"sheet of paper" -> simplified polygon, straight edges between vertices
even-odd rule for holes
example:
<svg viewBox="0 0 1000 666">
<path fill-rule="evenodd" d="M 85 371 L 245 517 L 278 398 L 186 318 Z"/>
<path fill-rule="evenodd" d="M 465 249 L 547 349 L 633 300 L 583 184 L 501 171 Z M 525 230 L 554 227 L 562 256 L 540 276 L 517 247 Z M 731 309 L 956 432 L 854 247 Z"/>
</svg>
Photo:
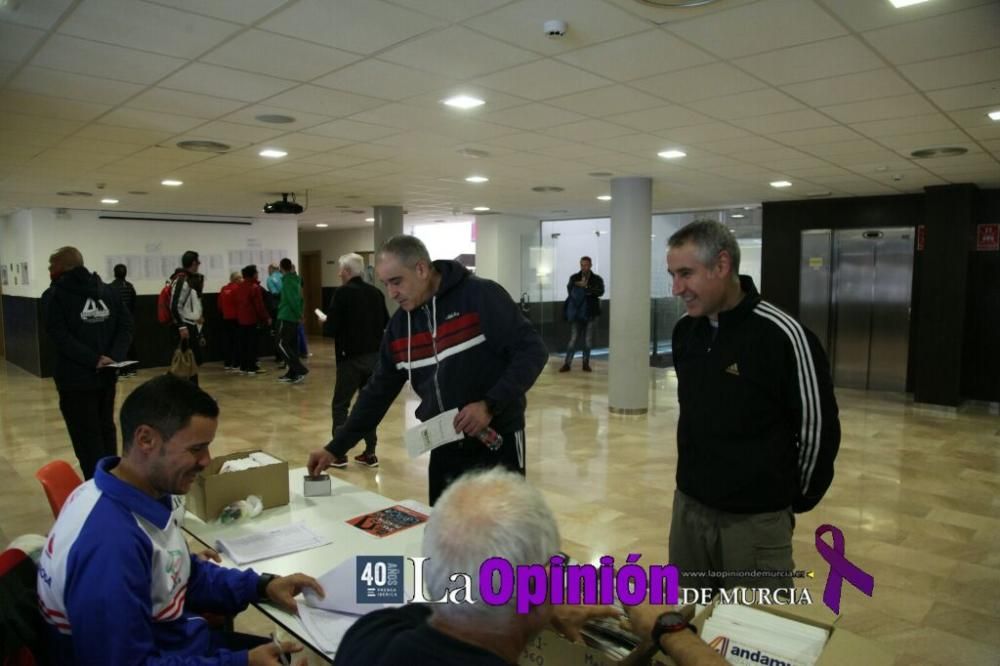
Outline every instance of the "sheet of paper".
<svg viewBox="0 0 1000 666">
<path fill-rule="evenodd" d="M 314 313 L 321 322 L 325 322 L 327 320 L 327 316 L 323 311 L 318 308 L 316 308 L 315 310 L 314 308 Z"/>
<path fill-rule="evenodd" d="M 218 539 L 216 546 L 219 551 L 224 553 L 239 565 L 319 547 L 328 544 L 330 540 L 315 533 L 303 523 L 294 523 L 286 526 L 257 531 L 240 537 Z"/>
<path fill-rule="evenodd" d="M 335 653 L 344 635 L 357 619 L 357 616 L 347 615 L 311 607 L 304 605 L 299 605 L 299 617 L 311 638 L 313 646 L 320 648 L 325 653 L 331 655 Z"/>
<path fill-rule="evenodd" d="M 130 366 L 135 364 L 139 364 L 137 360 L 127 360 L 125 361 L 117 362 L 109 364 L 105 367 L 121 368 Z"/>
<path fill-rule="evenodd" d="M 325 592 L 325 596 L 320 598 L 308 588 L 303 591 L 306 606 L 341 613 L 358 616 L 377 610 L 398 606 L 400 604 L 380 603 L 358 603 L 357 598 L 357 557 L 351 556 L 317 579 Z M 404 571 L 404 598 L 412 599 L 412 578 Z M 300 609 L 304 606 L 300 604 Z"/>
<path fill-rule="evenodd" d="M 407 430 L 404 436 L 407 452 L 410 458 L 415 458 L 444 444 L 462 439 L 465 434 L 455 431 L 453 424 L 459 410 L 456 408 L 438 415 Z"/>
</svg>

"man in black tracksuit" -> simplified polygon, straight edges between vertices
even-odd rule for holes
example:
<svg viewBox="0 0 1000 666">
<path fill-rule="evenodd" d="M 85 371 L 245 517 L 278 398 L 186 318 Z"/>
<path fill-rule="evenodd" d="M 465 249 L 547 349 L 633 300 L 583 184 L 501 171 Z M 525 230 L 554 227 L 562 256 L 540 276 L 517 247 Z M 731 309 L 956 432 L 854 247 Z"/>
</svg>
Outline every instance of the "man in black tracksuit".
<svg viewBox="0 0 1000 666">
<path fill-rule="evenodd" d="M 122 305 L 117 292 L 84 267 L 81 253 L 74 247 L 62 247 L 49 257 L 52 286 L 41 296 L 46 328 L 56 353 L 53 375 L 59 395 L 59 403 L 73 447 L 85 479 L 91 479 L 98 460 L 103 457 L 117 455 L 117 441 L 113 415 L 118 370 L 106 366 L 124 360 L 132 338 L 132 317 Z"/>
<path fill-rule="evenodd" d="M 684 301 L 688 315 L 677 322 L 673 335 L 673 357 L 678 379 L 680 414 L 677 431 L 678 459 L 670 539 L 670 562 L 682 569 L 681 586 L 722 588 L 743 587 L 776 589 L 791 587 L 793 513 L 808 511 L 819 502 L 832 481 L 840 437 L 839 417 L 827 360 L 817 338 L 793 318 L 761 298 L 749 276 L 739 276 L 739 247 L 729 229 L 714 220 L 689 223 L 670 238 L 666 264 L 674 280 L 673 293 Z M 754 571 L 790 573 L 755 576 Z"/>
<path fill-rule="evenodd" d="M 355 394 L 366 384 L 373 373 L 379 356 L 378 352 L 389 317 L 382 292 L 363 280 L 364 259 L 356 253 L 342 255 L 338 260 L 339 272 L 342 286 L 335 290 L 327 317 L 324 323 L 324 333 L 335 338 L 336 369 L 336 381 L 332 402 L 332 433 L 334 437 L 347 421 L 350 404 Z M 365 451 L 354 460 L 370 467 L 377 467 L 379 463 L 376 454 L 377 436 L 374 428 L 364 435 Z M 334 467 L 347 467 L 347 455 L 340 455 L 329 464 Z"/>
<path fill-rule="evenodd" d="M 321 473 L 337 456 L 341 456 L 379 423 L 408 379 L 421 400 L 415 415 L 423 421 L 454 408 L 460 409 L 453 427 L 467 436 L 432 450 L 429 467 L 429 500 L 432 505 L 450 482 L 469 469 L 500 466 L 525 474 L 524 426 L 525 395 L 547 362 L 547 351 L 543 342 L 502 286 L 474 276 L 456 261 L 431 261 L 426 248 L 420 240 L 410 236 L 395 236 L 384 244 L 378 255 L 377 273 L 400 308 L 392 317 L 382 339 L 378 364 L 370 381 L 365 385 L 345 425 L 325 448 L 311 452 L 308 465 L 311 474 Z M 489 426 L 503 437 L 503 445 L 494 452 L 476 437 Z"/>
<path fill-rule="evenodd" d="M 117 290 L 122 305 L 134 319 L 134 309 L 137 296 L 136 291 L 132 283 L 126 280 L 127 272 L 127 266 L 123 264 L 118 264 L 113 267 L 114 278 L 110 286 Z M 119 377 L 134 377 L 137 373 L 137 365 L 132 365 L 121 369 L 119 372 Z M 128 350 L 126 359 L 130 360 L 136 360 L 134 337 Z"/>
</svg>

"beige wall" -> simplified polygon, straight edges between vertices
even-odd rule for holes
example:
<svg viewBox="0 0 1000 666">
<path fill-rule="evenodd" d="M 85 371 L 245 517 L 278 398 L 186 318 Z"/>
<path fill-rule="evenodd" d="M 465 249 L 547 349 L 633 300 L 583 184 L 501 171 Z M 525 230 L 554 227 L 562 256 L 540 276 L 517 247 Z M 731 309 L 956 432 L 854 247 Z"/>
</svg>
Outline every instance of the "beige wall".
<svg viewBox="0 0 1000 666">
<path fill-rule="evenodd" d="M 337 259 L 344 254 L 352 252 L 358 252 L 373 251 L 373 231 L 371 227 L 363 228 L 299 232 L 299 252 L 319 250 L 321 255 L 323 273 L 322 286 L 327 287 L 339 286 Z"/>
</svg>

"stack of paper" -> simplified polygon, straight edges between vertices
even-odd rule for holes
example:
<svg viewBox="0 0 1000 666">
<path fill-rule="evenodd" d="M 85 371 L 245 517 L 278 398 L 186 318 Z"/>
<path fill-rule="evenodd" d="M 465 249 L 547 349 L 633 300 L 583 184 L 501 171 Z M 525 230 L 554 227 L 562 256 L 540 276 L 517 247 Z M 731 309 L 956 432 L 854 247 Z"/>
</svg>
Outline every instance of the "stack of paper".
<svg viewBox="0 0 1000 666">
<path fill-rule="evenodd" d="M 228 460 L 224 463 L 219 472 L 220 474 L 230 472 L 243 471 L 248 469 L 267 466 L 277 464 L 281 464 L 281 461 L 263 452 L 252 452 L 245 457 Z"/>
<path fill-rule="evenodd" d="M 239 565 L 310 549 L 329 544 L 330 540 L 317 534 L 302 523 L 296 523 L 286 526 L 258 531 L 238 537 L 217 539 L 216 550 L 225 554 Z"/>
<path fill-rule="evenodd" d="M 762 664 L 786 664 L 790 666 L 813 666 L 818 659 L 829 637 L 828 630 L 780 617 L 764 611 L 737 605 L 718 605 L 703 626 L 702 638 L 718 651 L 732 666 L 758 666 Z"/>
</svg>

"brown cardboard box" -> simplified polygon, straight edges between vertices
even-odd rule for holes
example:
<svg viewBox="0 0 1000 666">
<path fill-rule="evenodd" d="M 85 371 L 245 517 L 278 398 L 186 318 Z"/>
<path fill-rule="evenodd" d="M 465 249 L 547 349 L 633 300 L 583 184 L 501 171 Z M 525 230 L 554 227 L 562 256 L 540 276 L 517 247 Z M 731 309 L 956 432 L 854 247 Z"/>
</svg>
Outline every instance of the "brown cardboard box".
<svg viewBox="0 0 1000 666">
<path fill-rule="evenodd" d="M 289 467 L 286 461 L 277 464 L 224 474 L 218 473 L 222 466 L 227 460 L 239 458 L 261 450 L 253 449 L 215 457 L 205 470 L 198 476 L 186 497 L 186 508 L 204 521 L 215 520 L 224 508 L 231 503 L 253 495 L 259 496 L 265 509 L 289 504 Z"/>
<path fill-rule="evenodd" d="M 866 666 L 893 666 L 894 657 L 893 653 L 877 643 L 849 631 L 837 628 L 836 623 L 839 617 L 834 616 L 820 601 L 819 605 L 799 606 L 756 605 L 752 607 L 800 622 L 830 630 L 830 636 L 816 666 L 842 666 L 846 664 L 862 664 Z M 578 643 L 571 643 L 553 632 L 546 630 L 532 641 L 523 652 L 519 661 L 519 666 L 614 666 L 617 662 L 597 650 Z M 700 630 L 702 625 L 712 614 L 715 606 L 708 606 L 691 621 Z M 673 665 L 673 661 L 658 652 L 653 663 Z"/>
</svg>

